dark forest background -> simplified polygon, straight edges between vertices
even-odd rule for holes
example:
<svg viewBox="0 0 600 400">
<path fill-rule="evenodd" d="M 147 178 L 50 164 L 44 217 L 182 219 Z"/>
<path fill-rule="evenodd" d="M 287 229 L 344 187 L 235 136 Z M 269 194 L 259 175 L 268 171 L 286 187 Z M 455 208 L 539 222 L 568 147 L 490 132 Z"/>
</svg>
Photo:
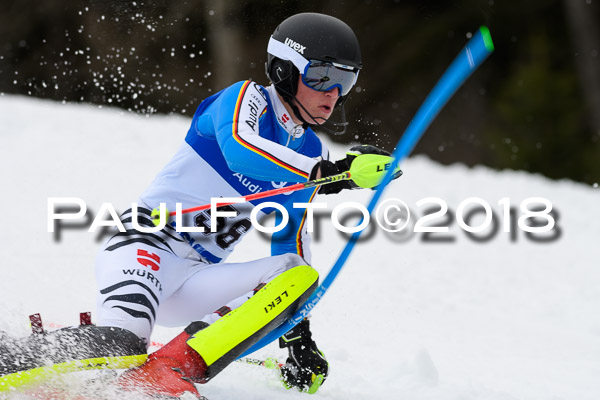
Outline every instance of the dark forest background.
<svg viewBox="0 0 600 400">
<path fill-rule="evenodd" d="M 547 0 L 507 1 L 495 0 L 413 1 L 266 1 L 203 0 L 171 1 L 137 0 L 133 1 L 3 0 L 0 5 L 0 92 L 72 102 L 83 102 L 120 107 L 138 113 L 173 113 L 191 116 L 200 100 L 235 81 L 251 78 L 266 85 L 264 70 L 268 37 L 281 20 L 297 12 L 312 11 L 335 15 L 354 28 L 362 47 L 364 68 L 346 108 L 351 127 L 347 134 L 332 139 L 347 143 L 354 141 L 376 144 L 391 150 L 430 89 L 479 25 L 489 26 L 497 50 L 450 101 L 415 150 L 443 163 L 483 164 L 496 168 L 524 169 L 554 178 L 566 178 L 597 185 L 600 178 L 600 0 Z"/>
</svg>

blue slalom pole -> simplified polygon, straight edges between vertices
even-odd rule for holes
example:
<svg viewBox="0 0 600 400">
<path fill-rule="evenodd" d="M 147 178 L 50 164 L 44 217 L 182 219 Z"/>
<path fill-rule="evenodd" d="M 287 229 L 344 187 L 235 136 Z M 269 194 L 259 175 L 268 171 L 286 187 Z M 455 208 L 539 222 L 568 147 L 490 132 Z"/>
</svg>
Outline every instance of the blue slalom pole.
<svg viewBox="0 0 600 400">
<path fill-rule="evenodd" d="M 367 209 L 370 215 L 373 212 L 384 190 L 391 180 L 395 169 L 403 159 L 409 155 L 419 140 L 443 107 L 465 81 L 494 50 L 494 46 L 488 28 L 483 25 L 468 42 L 444 73 L 425 100 L 406 129 L 392 154 L 393 161 L 391 166 L 369 202 Z M 294 314 L 291 318 L 269 333 L 239 357 L 244 357 L 277 339 L 291 329 L 305 318 L 321 299 L 334 281 L 346 262 L 362 232 L 358 231 L 353 233 L 339 257 L 321 284 L 311 296 Z"/>
</svg>

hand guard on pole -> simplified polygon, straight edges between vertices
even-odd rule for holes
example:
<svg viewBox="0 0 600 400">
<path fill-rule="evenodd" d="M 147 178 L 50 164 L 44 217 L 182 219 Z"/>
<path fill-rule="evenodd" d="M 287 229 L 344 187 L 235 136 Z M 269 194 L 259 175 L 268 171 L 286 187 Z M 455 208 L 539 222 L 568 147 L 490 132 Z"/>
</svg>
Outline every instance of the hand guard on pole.
<svg viewBox="0 0 600 400">
<path fill-rule="evenodd" d="M 305 319 L 279 339 L 279 344 L 281 348 L 288 347 L 289 355 L 285 363 L 281 368 L 281 373 L 284 384 L 288 389 L 294 387 L 301 391 L 307 392 L 311 394 L 315 393 L 324 382 L 328 374 L 329 365 L 323 353 L 317 348 L 316 344 L 312 339 L 312 335 L 309 329 L 309 322 Z"/>
</svg>

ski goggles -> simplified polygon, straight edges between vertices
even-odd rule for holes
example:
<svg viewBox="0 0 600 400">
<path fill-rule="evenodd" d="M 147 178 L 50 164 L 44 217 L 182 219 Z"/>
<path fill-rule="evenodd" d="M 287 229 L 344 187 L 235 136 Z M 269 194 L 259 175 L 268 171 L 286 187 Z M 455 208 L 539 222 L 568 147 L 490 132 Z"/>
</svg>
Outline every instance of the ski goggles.
<svg viewBox="0 0 600 400">
<path fill-rule="evenodd" d="M 359 71 L 351 67 L 332 62 L 316 60 L 310 60 L 306 66 L 302 75 L 302 82 L 307 86 L 315 90 L 323 92 L 329 91 L 335 88 L 339 89 L 340 96 L 347 96 L 357 80 Z"/>
<path fill-rule="evenodd" d="M 302 80 L 305 85 L 317 91 L 328 91 L 334 88 L 338 88 L 341 96 L 347 95 L 357 81 L 359 70 L 350 66 L 337 63 L 317 60 L 308 60 L 299 53 L 287 45 L 277 40 L 271 36 L 267 49 L 268 53 L 283 60 L 290 60 L 302 74 Z"/>
</svg>

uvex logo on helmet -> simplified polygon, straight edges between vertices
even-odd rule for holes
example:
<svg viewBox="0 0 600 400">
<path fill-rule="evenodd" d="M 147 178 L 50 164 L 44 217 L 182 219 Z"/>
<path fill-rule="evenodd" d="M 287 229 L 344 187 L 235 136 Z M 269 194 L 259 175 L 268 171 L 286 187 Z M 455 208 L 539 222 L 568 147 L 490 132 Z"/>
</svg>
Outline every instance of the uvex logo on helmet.
<svg viewBox="0 0 600 400">
<path fill-rule="evenodd" d="M 296 51 L 301 54 L 304 54 L 304 49 L 305 51 L 306 46 L 302 46 L 302 45 L 296 42 L 289 38 L 286 38 L 285 40 L 285 44 L 290 47 Z"/>
</svg>

